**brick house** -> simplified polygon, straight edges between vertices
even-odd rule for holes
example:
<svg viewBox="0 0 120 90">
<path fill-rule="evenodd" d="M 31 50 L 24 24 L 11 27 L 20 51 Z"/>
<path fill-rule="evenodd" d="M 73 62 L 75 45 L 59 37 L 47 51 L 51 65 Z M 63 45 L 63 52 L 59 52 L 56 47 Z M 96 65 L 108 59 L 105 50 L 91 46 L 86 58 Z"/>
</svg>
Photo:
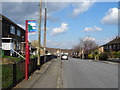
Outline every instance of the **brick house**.
<svg viewBox="0 0 120 90">
<path fill-rule="evenodd" d="M 116 37 L 116 38 L 104 45 L 103 44 L 104 50 L 105 52 L 118 51 L 120 51 L 120 37 Z"/>
<path fill-rule="evenodd" d="M 2 49 L 4 52 L 4 54 L 10 56 L 11 55 L 12 56 L 16 54 L 11 50 L 14 50 L 18 52 L 24 53 L 25 51 L 25 30 L 16 24 L 12 21 L 6 17 L 2 15 L 2 21 L 1 19 L 0 23 L 2 23 L 2 32 L 1 30 L 2 34 Z"/>
</svg>

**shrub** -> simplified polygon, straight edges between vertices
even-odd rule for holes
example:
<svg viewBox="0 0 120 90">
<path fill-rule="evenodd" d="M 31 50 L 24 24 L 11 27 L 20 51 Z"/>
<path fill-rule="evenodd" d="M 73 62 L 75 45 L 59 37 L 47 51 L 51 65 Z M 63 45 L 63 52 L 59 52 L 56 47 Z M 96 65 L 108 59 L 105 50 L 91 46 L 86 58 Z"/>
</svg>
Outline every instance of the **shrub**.
<svg viewBox="0 0 120 90">
<path fill-rule="evenodd" d="M 38 57 L 38 55 L 31 55 L 30 58 L 32 59 Z"/>
<path fill-rule="evenodd" d="M 116 52 L 118 53 L 118 58 L 120 58 L 120 51 Z"/>
<path fill-rule="evenodd" d="M 24 60 L 20 57 L 16 57 L 10 56 L 4 56 L 1 58 L 9 58 L 11 60 L 16 62 L 19 61 Z"/>
<path fill-rule="evenodd" d="M 89 59 L 93 59 L 93 54 L 89 54 L 88 57 Z"/>
<path fill-rule="evenodd" d="M 120 58 L 120 51 L 116 52 L 111 52 L 112 58 Z"/>
<path fill-rule="evenodd" d="M 99 60 L 99 52 L 100 51 L 96 50 L 93 52 L 93 56 L 95 60 Z"/>
<path fill-rule="evenodd" d="M 108 58 L 108 53 L 106 52 L 102 53 L 101 53 L 99 57 L 100 60 L 107 60 Z"/>
</svg>

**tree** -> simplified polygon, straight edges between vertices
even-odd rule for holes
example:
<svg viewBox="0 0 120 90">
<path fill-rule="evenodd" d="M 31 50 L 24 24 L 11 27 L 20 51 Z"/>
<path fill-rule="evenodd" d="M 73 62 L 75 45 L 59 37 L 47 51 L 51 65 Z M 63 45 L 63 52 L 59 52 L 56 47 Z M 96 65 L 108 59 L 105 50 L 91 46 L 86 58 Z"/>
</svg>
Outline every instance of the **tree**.
<svg viewBox="0 0 120 90">
<path fill-rule="evenodd" d="M 32 40 L 31 43 L 33 47 L 38 47 L 38 41 L 36 40 Z"/>
<path fill-rule="evenodd" d="M 80 47 L 79 44 L 73 47 L 73 48 L 75 52 L 79 52 L 80 51 Z"/>
<path fill-rule="evenodd" d="M 79 41 L 79 45 L 83 50 L 85 54 L 89 54 L 94 51 L 94 50 L 98 48 L 98 47 L 97 43 L 93 40 L 88 38 L 86 39 L 82 38 L 84 39 L 80 39 Z"/>
<path fill-rule="evenodd" d="M 93 53 L 93 55 L 95 59 L 95 60 L 99 60 L 99 51 L 97 50 L 96 49 Z"/>
<path fill-rule="evenodd" d="M 89 38 L 81 38 L 80 37 L 79 42 L 74 48 L 74 51 L 77 52 L 78 52 L 82 53 L 82 57 L 84 60 L 84 56 L 87 57 L 87 55 L 91 53 L 98 48 L 98 47 L 97 43 L 93 40 Z"/>
</svg>

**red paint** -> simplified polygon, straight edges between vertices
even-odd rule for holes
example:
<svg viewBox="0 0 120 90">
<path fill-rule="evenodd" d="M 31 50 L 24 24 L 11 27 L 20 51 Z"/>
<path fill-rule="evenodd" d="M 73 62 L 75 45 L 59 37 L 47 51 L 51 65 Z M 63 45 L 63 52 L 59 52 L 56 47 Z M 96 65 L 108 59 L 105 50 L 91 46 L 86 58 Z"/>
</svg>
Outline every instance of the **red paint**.
<svg viewBox="0 0 120 90">
<path fill-rule="evenodd" d="M 30 46 L 28 44 L 28 65 L 30 62 Z"/>
<path fill-rule="evenodd" d="M 30 47 L 28 43 L 28 21 L 36 21 L 34 20 L 26 20 L 26 54 L 25 67 L 25 79 L 28 80 L 28 64 L 30 63 L 29 59 L 30 61 L 30 52 L 29 47 Z"/>
<path fill-rule="evenodd" d="M 26 54 L 25 67 L 25 78 L 27 81 L 28 77 L 28 65 L 29 53 L 28 40 L 28 20 L 26 20 Z"/>
</svg>

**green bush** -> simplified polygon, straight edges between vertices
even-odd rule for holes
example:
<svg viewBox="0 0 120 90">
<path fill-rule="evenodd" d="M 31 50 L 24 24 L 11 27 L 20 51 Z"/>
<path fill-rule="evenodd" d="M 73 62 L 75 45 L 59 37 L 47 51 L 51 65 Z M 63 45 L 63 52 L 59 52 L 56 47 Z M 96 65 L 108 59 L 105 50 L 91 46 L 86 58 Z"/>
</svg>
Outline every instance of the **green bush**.
<svg viewBox="0 0 120 90">
<path fill-rule="evenodd" d="M 94 56 L 95 56 L 99 54 L 98 50 L 96 50 L 93 52 Z"/>
<path fill-rule="evenodd" d="M 105 53 L 101 53 L 99 56 L 99 59 L 102 60 L 107 60 L 108 58 L 108 53 L 107 52 L 103 52 Z"/>
<path fill-rule="evenodd" d="M 38 55 L 31 55 L 30 58 L 32 59 L 38 57 Z"/>
<path fill-rule="evenodd" d="M 19 57 L 8 56 L 4 56 L 1 58 L 9 58 L 11 60 L 15 61 L 15 62 L 23 60 L 23 58 Z"/>
<path fill-rule="evenodd" d="M 97 50 L 96 49 L 93 53 L 93 57 L 95 60 L 99 60 L 99 51 Z"/>
<path fill-rule="evenodd" d="M 116 52 L 111 52 L 111 58 L 120 58 L 120 51 Z"/>
<path fill-rule="evenodd" d="M 93 54 L 89 54 L 88 57 L 89 59 L 93 59 Z"/>
<path fill-rule="evenodd" d="M 118 54 L 118 58 L 120 58 L 120 51 L 118 51 L 117 54 Z"/>
</svg>

